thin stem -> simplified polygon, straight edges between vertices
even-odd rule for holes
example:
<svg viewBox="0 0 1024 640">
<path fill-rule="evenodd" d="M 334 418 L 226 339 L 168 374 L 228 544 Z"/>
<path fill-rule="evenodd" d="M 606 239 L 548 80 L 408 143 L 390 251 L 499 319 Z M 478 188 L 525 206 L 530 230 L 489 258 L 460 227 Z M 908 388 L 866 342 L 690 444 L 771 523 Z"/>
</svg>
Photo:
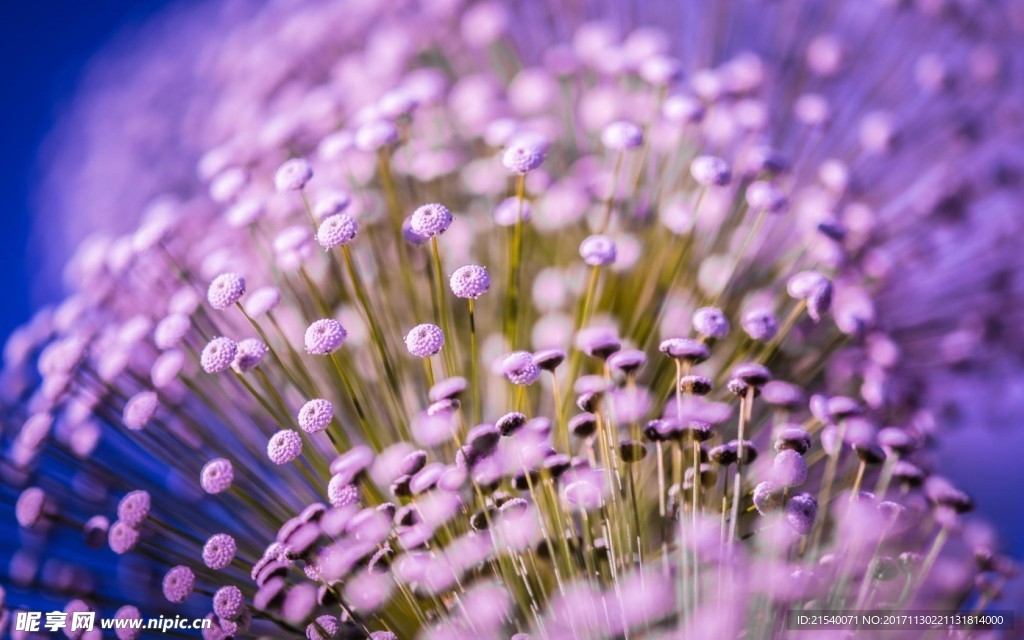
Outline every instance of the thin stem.
<svg viewBox="0 0 1024 640">
<path fill-rule="evenodd" d="M 525 173 L 517 177 L 516 194 L 518 202 L 517 217 L 513 228 L 508 257 L 509 265 L 506 293 L 506 305 L 504 317 L 504 334 L 510 348 L 514 350 L 516 345 L 518 329 L 520 269 L 522 259 L 523 231 L 523 223 L 522 216 L 525 194 Z"/>
<path fill-rule="evenodd" d="M 468 310 L 470 329 L 470 383 L 472 387 L 472 416 L 475 425 L 480 422 L 482 414 L 478 358 L 477 347 L 476 328 L 474 306 L 474 299 L 468 298 Z"/>
</svg>

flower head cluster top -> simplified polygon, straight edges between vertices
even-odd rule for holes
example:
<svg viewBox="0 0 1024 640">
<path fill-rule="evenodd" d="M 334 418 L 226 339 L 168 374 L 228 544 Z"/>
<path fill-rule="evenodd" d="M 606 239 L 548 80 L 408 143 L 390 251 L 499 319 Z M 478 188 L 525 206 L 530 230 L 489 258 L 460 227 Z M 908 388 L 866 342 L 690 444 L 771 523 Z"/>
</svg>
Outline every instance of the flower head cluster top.
<svg viewBox="0 0 1024 640">
<path fill-rule="evenodd" d="M 934 609 L 991 601 L 1014 571 L 985 524 L 964 517 L 972 500 L 940 475 L 927 449 L 943 428 L 923 401 L 929 381 L 968 359 L 1015 311 L 974 298 L 930 304 L 935 291 L 959 291 L 1004 275 L 1013 260 L 992 230 L 1016 223 L 1002 213 L 1018 175 L 1004 146 L 1020 121 L 1010 44 L 1023 18 L 1003 3 L 857 2 L 707 6 L 690 15 L 671 2 L 597 22 L 553 3 L 456 2 L 286 2 L 216 15 L 217 32 L 180 61 L 203 79 L 185 116 L 130 100 L 141 123 L 180 125 L 191 152 L 169 153 L 174 170 L 155 165 L 145 179 L 159 185 L 134 231 L 85 240 L 65 271 L 71 295 L 11 336 L 4 352 L 1 486 L 15 522 L 0 525 L 5 550 L 0 625 L 32 603 L 128 618 L 192 613 L 212 620 L 203 637 L 456 638 L 770 637 L 783 630 L 789 608 Z M 103 189 L 122 194 L 123 219 L 133 219 L 132 190 Z"/>
</svg>

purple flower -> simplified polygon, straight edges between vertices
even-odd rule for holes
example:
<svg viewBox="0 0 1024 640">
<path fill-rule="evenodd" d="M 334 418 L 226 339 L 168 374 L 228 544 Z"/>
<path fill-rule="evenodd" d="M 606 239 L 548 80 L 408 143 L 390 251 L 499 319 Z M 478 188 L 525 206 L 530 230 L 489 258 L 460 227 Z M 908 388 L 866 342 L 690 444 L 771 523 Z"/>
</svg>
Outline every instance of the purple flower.
<svg viewBox="0 0 1024 640">
<path fill-rule="evenodd" d="M 305 331 L 304 342 L 306 351 L 313 355 L 328 355 L 339 349 L 347 336 L 347 330 L 335 319 L 321 319 L 312 323 Z"/>
<path fill-rule="evenodd" d="M 407 333 L 405 337 L 405 343 L 408 350 L 411 354 L 417 357 L 426 358 L 436 354 L 441 350 L 445 343 L 445 337 L 443 332 L 440 328 L 433 324 L 425 323 L 416 326 Z"/>
<path fill-rule="evenodd" d="M 300 455 L 302 450 L 302 441 L 298 433 L 292 430 L 281 430 L 274 434 L 270 439 L 267 445 L 267 454 L 269 459 L 276 465 L 282 465 L 292 461 Z"/>
<path fill-rule="evenodd" d="M 324 219 L 317 232 L 317 240 L 324 249 L 330 249 L 350 243 L 356 236 L 358 229 L 356 222 L 349 216 L 339 212 Z"/>
<path fill-rule="evenodd" d="M 411 230 L 422 237 L 431 238 L 443 234 L 452 223 L 453 217 L 449 210 L 441 204 L 432 203 L 421 206 L 414 211 L 410 220 Z"/>
<path fill-rule="evenodd" d="M 518 174 L 525 174 L 540 167 L 544 160 L 547 149 L 547 141 L 535 135 L 520 135 L 513 139 L 502 155 L 502 163 L 510 172 Z"/>
<path fill-rule="evenodd" d="M 532 354 L 525 351 L 519 351 L 510 354 L 505 357 L 502 362 L 502 373 L 513 384 L 522 386 L 531 385 L 539 379 L 541 371 L 540 367 L 534 363 Z"/>
<path fill-rule="evenodd" d="M 457 297 L 469 299 L 477 299 L 489 290 L 491 285 L 490 277 L 486 268 L 478 265 L 465 265 L 455 270 L 450 277 L 450 284 L 452 291 Z"/>
<path fill-rule="evenodd" d="M 222 493 L 231 487 L 234 477 L 233 465 L 227 460 L 223 458 L 217 458 L 206 463 L 201 472 L 201 485 L 204 491 L 210 494 L 217 494 Z"/>
<path fill-rule="evenodd" d="M 150 423 L 154 416 L 159 406 L 158 397 L 156 393 L 149 391 L 142 391 L 130 398 L 126 404 L 122 416 L 125 426 L 132 430 L 140 430 Z"/>
<path fill-rule="evenodd" d="M 293 158 L 283 163 L 277 170 L 274 177 L 274 184 L 278 192 L 295 191 L 300 190 L 313 178 L 313 170 L 309 163 L 305 160 L 301 158 Z"/>
<path fill-rule="evenodd" d="M 203 370 L 210 374 L 216 374 L 221 373 L 230 368 L 234 361 L 237 353 L 237 344 L 232 340 L 226 337 L 215 337 L 207 343 L 202 352 L 200 362 Z"/>
<path fill-rule="evenodd" d="M 236 273 L 225 273 L 216 277 L 209 286 L 207 294 L 208 301 L 215 310 L 222 310 L 228 308 L 238 302 L 244 294 L 246 290 L 246 284 L 244 279 Z"/>
<path fill-rule="evenodd" d="M 602 144 L 608 149 L 614 151 L 623 151 L 633 149 L 640 147 L 643 142 L 643 132 L 636 124 L 626 121 L 616 121 L 606 126 L 602 132 L 601 137 Z"/>
<path fill-rule="evenodd" d="M 616 259 L 616 246 L 614 241 L 606 235 L 592 235 L 583 240 L 580 245 L 579 252 L 585 263 L 591 266 L 606 266 L 614 263 Z"/>
<path fill-rule="evenodd" d="M 202 551 L 202 559 L 204 563 L 208 568 L 216 570 L 223 569 L 229 565 L 234 558 L 237 551 L 237 545 L 235 540 L 230 534 L 215 534 L 208 539 L 204 545 Z"/>
<path fill-rule="evenodd" d="M 242 592 L 237 586 L 231 585 L 227 585 L 217 590 L 213 598 L 213 605 L 214 613 L 222 618 L 231 619 L 236 618 L 241 615 L 244 605 L 244 598 Z"/>
<path fill-rule="evenodd" d="M 134 528 L 138 528 L 149 515 L 151 504 L 151 498 L 149 493 L 143 490 L 136 490 L 125 495 L 118 504 L 117 514 L 120 521 Z"/>
<path fill-rule="evenodd" d="M 325 430 L 334 417 L 334 407 L 328 400 L 317 398 L 306 402 L 300 410 L 297 418 L 299 426 L 307 433 L 314 433 Z"/>
<path fill-rule="evenodd" d="M 722 310 L 714 307 L 702 307 L 694 312 L 692 319 L 693 328 L 702 335 L 708 338 L 722 338 L 729 334 L 730 328 L 730 324 Z"/>
<path fill-rule="evenodd" d="M 698 156 L 691 164 L 690 170 L 693 177 L 699 184 L 705 187 L 714 186 L 724 186 L 729 184 L 732 177 L 732 173 L 728 163 L 724 160 L 718 157 L 712 156 Z"/>
<path fill-rule="evenodd" d="M 269 347 L 263 341 L 253 338 L 249 338 L 238 341 L 235 357 L 232 364 L 232 368 L 235 372 L 240 374 L 253 370 L 259 366 L 269 352 Z"/>
</svg>

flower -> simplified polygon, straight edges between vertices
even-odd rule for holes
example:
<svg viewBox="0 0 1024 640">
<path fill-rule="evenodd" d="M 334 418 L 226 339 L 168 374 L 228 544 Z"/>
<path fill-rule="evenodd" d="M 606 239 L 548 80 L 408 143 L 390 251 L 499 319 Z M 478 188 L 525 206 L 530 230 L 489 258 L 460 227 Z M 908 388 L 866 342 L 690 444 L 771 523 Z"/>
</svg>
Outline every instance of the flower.
<svg viewBox="0 0 1024 640">
<path fill-rule="evenodd" d="M 409 353 L 417 357 L 426 358 L 436 354 L 441 350 L 445 343 L 445 337 L 443 332 L 438 326 L 428 323 L 424 323 L 416 326 L 407 333 L 405 337 L 405 343 Z"/>
<path fill-rule="evenodd" d="M 218 276 L 211 283 L 208 289 L 207 296 L 208 300 L 213 308 L 217 310 L 222 310 L 227 308 L 239 301 L 246 291 L 246 287 L 245 280 L 237 274 L 233 273 L 225 273 Z"/>
<path fill-rule="evenodd" d="M 432 203 L 421 206 L 414 211 L 410 220 L 410 224 L 412 231 L 427 238 L 431 238 L 443 234 L 452 223 L 453 219 L 452 215 L 447 208 L 440 204 Z"/>
<path fill-rule="evenodd" d="M 815 9 L 793 6 L 785 54 L 752 30 L 777 30 L 779 14 L 752 2 L 729 9 L 701 2 L 681 22 L 719 35 L 695 57 L 684 49 L 677 6 L 630 6 L 637 29 L 601 3 L 583 3 L 588 23 L 554 5 L 543 19 L 524 2 L 343 3 L 295 0 L 230 11 L 183 10 L 169 43 L 156 30 L 137 60 L 116 66 L 117 87 L 89 99 L 63 124 L 65 144 L 42 187 L 49 256 L 74 254 L 63 271 L 68 295 L 15 332 L 4 346 L 0 376 L 0 482 L 23 534 L 0 528 L 6 580 L 65 611 L 86 611 L 80 591 L 132 621 L 143 611 L 207 615 L 204 637 L 619 637 L 738 636 L 753 624 L 782 629 L 782 611 L 823 602 L 867 611 L 982 602 L 1012 571 L 970 496 L 940 476 L 951 470 L 933 451 L 949 444 L 947 424 L 997 411 L 1019 380 L 1017 321 L 1021 259 L 1003 239 L 1020 235 L 1015 94 L 1006 82 L 1019 29 L 1006 3 L 975 3 L 969 19 L 924 2 L 893 10 L 836 0 L 828 34 L 814 32 Z M 887 46 L 863 47 L 853 65 L 847 43 L 872 41 L 871 25 L 889 25 Z M 95 552 L 105 544 L 132 570 L 103 572 Z M 137 582 L 144 575 L 163 575 L 164 603 Z M 760 607 L 751 594 L 769 594 L 778 607 Z"/>
<path fill-rule="evenodd" d="M 321 319 L 312 323 L 305 331 L 304 342 L 306 351 L 313 355 L 329 355 L 340 348 L 348 334 L 344 327 L 335 319 Z"/>
<path fill-rule="evenodd" d="M 486 268 L 478 265 L 465 265 L 455 270 L 450 277 L 450 284 L 452 291 L 457 297 L 469 299 L 477 299 L 489 290 L 491 285 L 490 277 Z"/>
</svg>

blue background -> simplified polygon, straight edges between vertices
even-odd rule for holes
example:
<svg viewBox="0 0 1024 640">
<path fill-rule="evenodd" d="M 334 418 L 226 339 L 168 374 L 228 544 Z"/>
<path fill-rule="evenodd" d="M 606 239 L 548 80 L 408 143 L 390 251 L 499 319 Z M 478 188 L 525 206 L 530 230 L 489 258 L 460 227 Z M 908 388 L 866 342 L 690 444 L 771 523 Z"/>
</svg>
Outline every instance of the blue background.
<svg viewBox="0 0 1024 640">
<path fill-rule="evenodd" d="M 29 201 L 34 180 L 36 151 L 66 104 L 73 97 L 79 76 L 92 54 L 125 28 L 144 21 L 158 9 L 172 3 L 167 0 L 28 0 L 9 4 L 0 16 L 0 59 L 4 60 L 3 77 L 4 90 L 0 104 L 0 293 L 0 343 L 5 341 L 11 330 L 28 319 L 33 308 L 46 301 L 34 297 L 30 284 L 38 255 L 33 255 L 28 243 L 31 215 Z"/>
</svg>

